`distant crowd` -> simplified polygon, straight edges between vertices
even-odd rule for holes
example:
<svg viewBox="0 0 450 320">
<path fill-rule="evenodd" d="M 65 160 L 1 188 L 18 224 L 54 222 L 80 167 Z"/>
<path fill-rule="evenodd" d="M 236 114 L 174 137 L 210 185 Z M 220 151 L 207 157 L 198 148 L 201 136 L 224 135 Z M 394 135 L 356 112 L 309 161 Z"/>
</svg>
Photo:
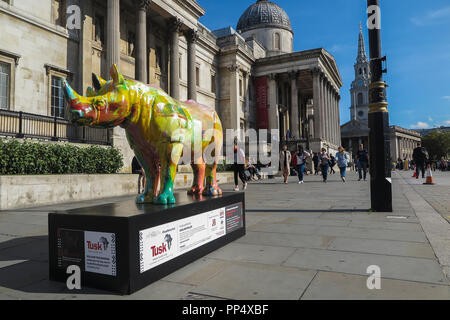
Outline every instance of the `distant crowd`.
<svg viewBox="0 0 450 320">
<path fill-rule="evenodd" d="M 288 150 L 287 145 L 283 145 L 279 158 L 280 169 L 284 180 L 284 184 L 288 183 L 289 176 L 298 176 L 298 184 L 304 184 L 304 176 L 308 175 L 307 164 L 309 159 L 311 162 L 311 172 L 315 175 L 321 174 L 325 184 L 328 180 L 328 175 L 336 173 L 335 169 L 338 168 L 342 183 L 346 182 L 347 169 L 352 168 L 359 172 L 359 181 L 363 180 L 367 181 L 367 173 L 369 165 L 369 155 L 367 149 L 361 144 L 355 156 L 355 162 L 352 162 L 342 145 L 338 148 L 338 152 L 334 154 L 328 153 L 326 149 L 322 148 L 320 154 L 319 152 L 311 154 L 303 149 L 303 146 L 299 145 L 296 151 L 292 152 Z M 242 182 L 242 189 L 246 190 L 248 181 L 261 179 L 261 165 L 252 163 L 249 159 L 245 159 L 245 152 L 239 147 L 235 139 L 234 150 L 234 173 L 235 191 L 239 191 L 238 177 Z"/>
<path fill-rule="evenodd" d="M 358 150 L 353 156 L 351 160 L 348 154 L 342 146 L 338 147 L 338 152 L 334 154 L 329 153 L 324 147 L 320 152 L 310 153 L 304 150 L 300 144 L 296 151 L 292 152 L 288 150 L 287 145 L 283 145 L 282 149 L 279 155 L 279 168 L 284 179 L 284 184 L 288 183 L 289 176 L 298 176 L 298 184 L 303 184 L 305 176 L 309 174 L 307 168 L 308 161 L 309 161 L 311 174 L 317 175 L 321 174 L 324 184 L 328 181 L 329 174 L 336 174 L 335 168 L 338 168 L 341 180 L 344 184 L 346 181 L 347 170 L 357 171 L 359 176 L 358 181 L 367 180 L 367 176 L 369 165 L 369 152 L 361 143 Z M 244 151 L 238 145 L 238 140 L 234 139 L 234 162 L 233 166 L 235 191 L 239 191 L 239 178 L 242 182 L 242 189 L 246 191 L 249 181 L 261 180 L 262 176 L 261 172 L 263 167 L 270 167 L 271 164 L 265 166 L 246 157 Z M 413 160 L 399 159 L 393 163 L 393 167 L 397 170 L 404 170 L 406 165 L 409 169 L 417 171 L 415 177 L 419 180 L 420 172 L 425 179 L 425 171 L 429 164 L 432 170 L 450 171 L 450 160 L 442 159 L 439 161 L 430 161 L 427 150 L 418 143 L 413 152 Z M 143 190 L 146 183 L 144 171 L 135 156 L 132 165 L 133 173 L 139 174 L 138 185 L 138 191 Z"/>
</svg>

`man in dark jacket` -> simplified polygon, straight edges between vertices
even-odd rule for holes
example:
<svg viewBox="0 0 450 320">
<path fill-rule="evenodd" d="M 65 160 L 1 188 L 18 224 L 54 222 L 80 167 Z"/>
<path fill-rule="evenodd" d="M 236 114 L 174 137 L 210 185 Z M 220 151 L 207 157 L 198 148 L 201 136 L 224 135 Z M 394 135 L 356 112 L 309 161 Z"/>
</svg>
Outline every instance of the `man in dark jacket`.
<svg viewBox="0 0 450 320">
<path fill-rule="evenodd" d="M 313 159 L 311 160 L 313 160 L 314 168 L 314 174 L 317 175 L 318 175 L 319 165 L 319 158 L 318 153 L 314 153 Z"/>
<path fill-rule="evenodd" d="M 425 178 L 425 166 L 427 159 L 427 153 L 424 147 L 422 147 L 420 143 L 417 143 L 417 147 L 414 149 L 413 154 L 413 160 L 416 166 L 416 179 L 419 179 L 419 175 L 420 169 L 422 172 L 422 178 Z"/>
<path fill-rule="evenodd" d="M 358 161 L 358 165 L 359 179 L 358 181 L 361 181 L 363 177 L 365 182 L 366 181 L 367 171 L 369 160 L 368 150 L 364 149 L 364 144 L 360 144 L 359 149 L 357 152 L 356 157 Z"/>
</svg>

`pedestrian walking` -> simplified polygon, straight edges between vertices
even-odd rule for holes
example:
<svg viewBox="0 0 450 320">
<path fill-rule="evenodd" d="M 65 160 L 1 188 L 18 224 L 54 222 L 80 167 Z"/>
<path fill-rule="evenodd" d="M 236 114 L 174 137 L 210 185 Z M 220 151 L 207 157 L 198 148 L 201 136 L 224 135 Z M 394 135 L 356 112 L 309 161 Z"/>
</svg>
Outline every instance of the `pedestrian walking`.
<svg viewBox="0 0 450 320">
<path fill-rule="evenodd" d="M 313 157 L 312 159 L 314 167 L 314 174 L 317 175 L 318 175 L 319 167 L 319 156 L 317 152 L 315 152 Z"/>
<path fill-rule="evenodd" d="M 234 191 L 239 191 L 238 179 L 238 175 L 243 184 L 243 190 L 246 190 L 247 186 L 247 183 L 246 178 L 244 173 L 245 169 L 245 152 L 238 145 L 238 141 L 236 137 L 234 140 L 234 161 L 233 166 L 234 176 L 234 180 L 235 186 Z"/>
<path fill-rule="evenodd" d="M 323 182 L 327 183 L 328 172 L 329 164 L 331 159 L 327 153 L 325 148 L 323 148 L 321 149 L 321 153 L 319 156 L 320 165 L 323 178 Z"/>
<path fill-rule="evenodd" d="M 310 154 L 304 150 L 302 145 L 298 146 L 298 149 L 294 156 L 296 164 L 296 168 L 298 176 L 299 182 L 297 183 L 302 184 L 304 183 L 304 173 L 306 164 L 306 160 L 310 157 Z"/>
<path fill-rule="evenodd" d="M 368 151 L 365 149 L 363 144 L 360 144 L 359 149 L 356 156 L 358 161 L 358 166 L 359 180 L 357 181 L 361 181 L 364 177 L 364 181 L 366 181 L 368 164 L 369 164 Z"/>
<path fill-rule="evenodd" d="M 345 150 L 341 145 L 338 149 L 338 153 L 336 153 L 336 158 L 335 156 L 340 172 L 341 178 L 344 183 L 346 182 L 346 171 L 348 164 L 348 160 L 349 162 L 348 156 L 345 152 Z"/>
<path fill-rule="evenodd" d="M 290 165 L 292 158 L 290 151 L 287 150 L 287 145 L 283 145 L 283 148 L 281 152 L 280 151 L 280 156 L 279 158 L 281 166 L 281 170 L 284 178 L 284 183 L 287 184 L 288 182 L 288 178 L 290 174 Z"/>
<path fill-rule="evenodd" d="M 421 143 L 417 143 L 417 147 L 413 150 L 413 160 L 415 164 L 416 168 L 416 179 L 419 179 L 419 174 L 421 170 L 422 173 L 422 177 L 424 180 L 425 176 L 425 166 L 428 156 L 425 148 L 421 146 Z"/>
<path fill-rule="evenodd" d="M 330 174 L 335 174 L 334 166 L 336 165 L 336 160 L 334 156 L 332 155 L 330 155 Z"/>
</svg>

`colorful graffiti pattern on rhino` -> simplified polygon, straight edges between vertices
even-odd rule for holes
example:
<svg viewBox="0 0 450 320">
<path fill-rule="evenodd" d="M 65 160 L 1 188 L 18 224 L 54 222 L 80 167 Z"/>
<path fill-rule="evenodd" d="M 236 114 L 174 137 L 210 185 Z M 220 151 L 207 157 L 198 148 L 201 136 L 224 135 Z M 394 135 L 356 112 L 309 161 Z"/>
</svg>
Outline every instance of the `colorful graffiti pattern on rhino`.
<svg viewBox="0 0 450 320">
<path fill-rule="evenodd" d="M 217 183 L 216 176 L 217 164 L 222 151 L 223 133 L 221 122 L 214 108 L 202 105 L 194 101 L 181 102 L 172 98 L 162 89 L 136 81 L 126 80 L 114 64 L 110 73 L 113 80 L 107 81 L 93 74 L 93 88 L 88 88 L 85 96 L 78 95 L 64 80 L 65 95 L 70 107 L 70 116 L 72 123 L 84 126 L 107 128 L 119 126 L 125 129 L 128 141 L 139 162 L 144 169 L 146 177 L 146 186 L 144 192 L 136 198 L 137 203 L 172 204 L 176 202 L 173 192 L 174 182 L 178 164 L 185 150 L 189 150 L 194 175 L 193 184 L 188 193 L 192 195 L 200 195 L 213 196 L 223 194 Z M 209 154 L 213 161 L 205 160 L 205 154 Z"/>
</svg>

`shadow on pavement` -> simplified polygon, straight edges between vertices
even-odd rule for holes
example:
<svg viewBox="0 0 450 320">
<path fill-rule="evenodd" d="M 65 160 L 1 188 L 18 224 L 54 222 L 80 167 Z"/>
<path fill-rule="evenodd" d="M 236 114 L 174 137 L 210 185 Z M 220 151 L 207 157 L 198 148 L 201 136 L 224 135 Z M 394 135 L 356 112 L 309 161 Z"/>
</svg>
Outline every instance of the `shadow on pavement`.
<svg viewBox="0 0 450 320">
<path fill-rule="evenodd" d="M 2 293 L 2 287 L 16 291 L 11 298 L 14 298 L 19 291 L 19 297 L 21 292 L 25 293 L 24 298 L 28 298 L 27 294 L 31 294 L 31 298 L 35 294 L 63 294 L 67 295 L 80 294 L 93 294 L 114 295 L 111 293 L 82 286 L 82 290 L 68 290 L 65 283 L 57 282 L 49 280 L 48 245 L 48 236 L 34 236 L 32 237 L 15 238 L 0 243 L 0 293 Z"/>
</svg>

